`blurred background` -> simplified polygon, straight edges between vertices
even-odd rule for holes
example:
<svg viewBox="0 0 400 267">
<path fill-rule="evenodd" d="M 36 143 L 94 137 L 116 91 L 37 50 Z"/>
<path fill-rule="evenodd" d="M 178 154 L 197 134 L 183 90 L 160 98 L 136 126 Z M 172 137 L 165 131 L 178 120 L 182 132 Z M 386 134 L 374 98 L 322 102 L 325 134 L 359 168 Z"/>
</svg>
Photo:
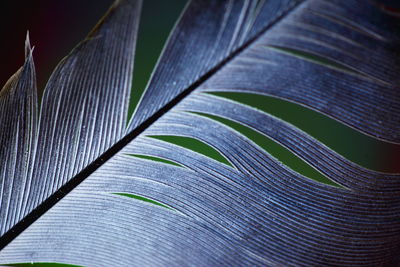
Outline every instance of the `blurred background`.
<svg viewBox="0 0 400 267">
<path fill-rule="evenodd" d="M 56 65 L 90 30 L 112 2 L 112 0 L 73 0 L 63 1 L 45 0 L 25 1 L 3 0 L 0 3 L 0 9 L 3 13 L 0 17 L 0 34 L 1 38 L 0 49 L 0 56 L 1 60 L 0 69 L 0 83 L 2 87 L 8 79 L 24 62 L 24 42 L 27 30 L 29 30 L 31 43 L 35 47 L 34 56 L 38 79 L 38 88 L 42 89 L 47 79 Z"/>
</svg>

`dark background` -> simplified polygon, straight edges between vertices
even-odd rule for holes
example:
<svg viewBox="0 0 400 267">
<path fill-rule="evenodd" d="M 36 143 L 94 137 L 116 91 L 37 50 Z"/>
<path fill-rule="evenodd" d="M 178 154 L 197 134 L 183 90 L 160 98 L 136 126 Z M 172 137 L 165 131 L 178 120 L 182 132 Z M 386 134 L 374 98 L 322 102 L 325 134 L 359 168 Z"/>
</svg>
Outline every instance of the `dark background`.
<svg viewBox="0 0 400 267">
<path fill-rule="evenodd" d="M 80 40 L 84 38 L 97 21 L 113 2 L 112 0 L 70 0 L 66 1 L 54 0 L 36 0 L 32 1 L 2 0 L 0 3 L 0 34 L 1 38 L 0 49 L 0 56 L 1 60 L 0 69 L 0 83 L 2 87 L 11 75 L 23 64 L 24 58 L 24 42 L 27 30 L 29 30 L 31 43 L 35 48 L 34 53 L 34 57 L 38 79 L 39 92 L 43 88 L 47 79 L 56 65 Z"/>
</svg>

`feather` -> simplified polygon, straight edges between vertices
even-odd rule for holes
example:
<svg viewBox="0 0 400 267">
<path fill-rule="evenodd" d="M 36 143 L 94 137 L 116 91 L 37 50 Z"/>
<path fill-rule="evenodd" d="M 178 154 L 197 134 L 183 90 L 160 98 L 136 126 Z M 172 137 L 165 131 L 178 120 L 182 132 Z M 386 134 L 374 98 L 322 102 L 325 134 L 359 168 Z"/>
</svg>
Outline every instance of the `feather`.
<svg viewBox="0 0 400 267">
<path fill-rule="evenodd" d="M 2 91 L 5 104 L 2 123 L 6 123 L 3 129 L 11 128 L 11 131 L 5 130 L 1 132 L 17 139 L 14 144 L 5 136 L 2 155 L 4 162 L 14 154 L 24 157 L 28 154 L 30 159 L 16 159 L 9 163 L 10 167 L 16 164 L 25 166 L 26 170 L 4 168 L 4 176 L 8 178 L 2 180 L 2 207 L 1 212 L 5 214 L 0 223 L 2 235 L 36 208 L 41 203 L 122 137 L 125 130 L 129 95 L 132 77 L 134 49 L 139 13 L 139 1 L 124 1 L 120 3 L 116 2 L 104 19 L 100 22 L 84 41 L 75 48 L 56 68 L 47 84 L 42 101 L 40 115 L 37 126 L 35 117 L 29 120 L 29 116 L 36 116 L 36 91 L 32 56 L 30 52 L 21 74 L 17 74 Z M 20 90 L 12 100 L 7 100 L 10 96 L 4 93 L 10 90 Z M 17 116 L 16 112 L 26 111 L 25 115 L 21 113 L 21 119 L 17 120 L 8 114 Z M 12 123 L 9 127 L 6 118 Z M 19 135 L 28 137 L 18 138 Z M 30 142 L 25 144 L 21 140 Z"/>
<path fill-rule="evenodd" d="M 380 3 L 357 0 L 258 1 L 190 1 L 170 36 L 146 90 L 126 130 L 127 102 L 130 84 L 140 1 L 122 0 L 117 2 L 97 29 L 63 61 L 50 78 L 42 104 L 40 118 L 36 119 L 34 73 L 30 51 L 23 67 L 0 92 L 0 108 L 3 115 L 0 121 L 9 131 L 0 132 L 1 155 L 4 160 L 1 171 L 1 219 L 3 248 L 0 252 L 0 264 L 24 262 L 53 262 L 90 266 L 218 266 L 222 265 L 247 266 L 390 266 L 399 264 L 398 253 L 400 246 L 400 174 L 371 170 L 350 161 L 296 126 L 265 112 L 214 94 L 218 92 L 237 92 L 271 96 L 302 105 L 330 117 L 360 133 L 398 148 L 400 142 L 398 113 L 400 109 L 398 49 L 399 43 L 399 18 L 384 10 Z M 239 124 L 261 134 L 287 149 L 332 182 L 325 184 L 296 172 L 242 133 L 231 127 L 226 121 Z M 223 161 L 170 141 L 171 136 L 196 140 L 215 151 Z"/>
</svg>

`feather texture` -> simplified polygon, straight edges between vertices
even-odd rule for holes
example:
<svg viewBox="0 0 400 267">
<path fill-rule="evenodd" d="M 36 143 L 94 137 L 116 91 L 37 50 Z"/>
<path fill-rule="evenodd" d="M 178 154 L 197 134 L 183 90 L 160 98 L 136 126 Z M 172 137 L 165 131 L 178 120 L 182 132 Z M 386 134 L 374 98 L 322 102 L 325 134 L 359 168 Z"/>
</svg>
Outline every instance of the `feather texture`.
<svg viewBox="0 0 400 267">
<path fill-rule="evenodd" d="M 294 8 L 300 1 L 295 0 L 273 1 L 248 1 L 242 0 L 238 1 L 231 0 L 227 1 L 191 1 L 172 33 L 154 72 L 151 80 L 139 104 L 127 130 L 133 130 L 172 100 L 198 83 L 210 72 L 229 59 L 261 33 L 267 29 L 283 16 Z M 173 69 L 170 62 L 175 62 Z"/>
<path fill-rule="evenodd" d="M 167 44 L 125 135 L 126 102 L 131 76 L 139 1 L 121 0 L 96 32 L 105 34 L 93 35 L 65 60 L 51 77 L 42 106 L 36 153 L 16 153 L 16 147 L 31 147 L 35 122 L 34 95 L 30 96 L 34 87 L 34 74 L 30 52 L 24 66 L 1 91 L 0 106 L 5 113 L 22 106 L 31 110 L 8 122 L 8 116 L 0 117 L 2 125 L 10 125 L 10 132 L 1 132 L 2 155 L 14 153 L 1 174 L 3 190 L 1 211 L 2 229 L 7 230 L 21 218 L 3 209 L 3 203 L 15 209 L 21 198 L 28 200 L 32 209 L 104 151 L 111 156 L 62 199 L 55 204 L 0 251 L 0 263 L 31 262 L 56 262 L 92 266 L 179 266 L 183 265 L 206 266 L 234 265 L 243 266 L 397 266 L 400 243 L 400 175 L 369 170 L 348 160 L 293 125 L 264 112 L 209 93 L 214 92 L 240 92 L 273 96 L 303 105 L 335 119 L 364 134 L 398 145 L 400 100 L 398 73 L 399 19 L 386 11 L 378 3 L 358 0 L 342 1 L 193 1 L 187 6 Z M 290 169 L 241 133 L 212 117 L 233 121 L 260 133 L 282 145 L 341 187 L 335 187 L 317 182 Z M 178 145 L 152 138 L 157 136 L 181 136 L 201 141 L 219 152 L 230 164 L 225 164 Z M 26 197 L 12 174 L 33 172 L 30 179 L 38 179 L 30 191 L 34 201 Z M 97 85 L 115 84 L 115 90 L 96 91 Z M 95 64 L 93 74 L 88 70 L 94 59 L 104 59 L 104 65 Z M 17 161 L 27 163 L 22 171 L 13 167 Z M 64 136 L 81 137 L 69 142 Z M 36 156 L 34 165 L 30 164 L 32 154 Z M 107 66 L 119 66 L 103 72 Z"/>
<path fill-rule="evenodd" d="M 0 219 L 0 232 L 3 233 L 16 223 L 23 215 L 21 211 L 27 202 L 27 196 L 25 192 L 29 191 L 29 178 L 32 172 L 31 166 L 33 159 L 33 153 L 36 142 L 37 128 L 37 97 L 35 72 L 29 39 L 27 36 L 26 45 L 26 56 L 24 65 L 10 79 L 0 92 L 0 121 L 1 125 L 0 138 L 0 154 L 2 165 L 0 169 Z"/>
<path fill-rule="evenodd" d="M 2 99 L 5 103 L 2 123 L 6 124 L 3 129 L 10 128 L 14 130 L 1 130 L 6 136 L 2 140 L 5 151 L 0 154 L 6 162 L 15 153 L 17 158 L 9 162 L 11 170 L 3 169 L 7 178 L 2 180 L 4 185 L 1 189 L 3 202 L 1 206 L 1 234 L 3 234 L 33 210 L 53 193 L 122 137 L 125 130 L 129 94 L 131 85 L 135 41 L 140 7 L 137 1 L 116 2 L 107 15 L 84 41 L 77 47 L 57 67 L 47 84 L 43 98 L 38 126 L 35 118 L 29 118 L 36 113 L 36 92 L 32 56 L 30 52 L 23 68 L 2 91 L 4 95 Z M 19 120 L 9 115 L 17 116 L 16 111 L 21 113 Z M 13 168 L 16 164 L 23 166 L 23 169 Z M 5 94 L 9 90 L 17 92 L 13 94 Z M 6 120 L 12 123 L 8 128 Z M 10 141 L 15 136 L 15 142 Z"/>
</svg>

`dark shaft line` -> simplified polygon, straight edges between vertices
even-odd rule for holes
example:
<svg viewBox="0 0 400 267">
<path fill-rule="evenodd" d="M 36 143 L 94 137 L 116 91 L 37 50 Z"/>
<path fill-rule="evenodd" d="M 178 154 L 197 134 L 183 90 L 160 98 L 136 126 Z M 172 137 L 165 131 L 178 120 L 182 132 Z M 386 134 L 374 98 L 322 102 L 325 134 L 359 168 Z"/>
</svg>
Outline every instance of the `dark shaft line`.
<svg viewBox="0 0 400 267">
<path fill-rule="evenodd" d="M 203 83 L 228 63 L 235 57 L 248 47 L 269 29 L 297 7 L 303 2 L 298 0 L 294 5 L 272 21 L 257 34 L 234 51 L 226 58 L 202 76 L 195 82 L 179 94 L 172 100 L 142 123 L 136 128 L 116 143 L 90 164 L 61 187 L 43 202 L 39 205 L 24 218 L 16 224 L 2 236 L 0 238 L 0 251 L 11 242 L 15 238 L 62 199 L 107 161 L 143 132 L 161 117 L 184 99 Z"/>
</svg>

